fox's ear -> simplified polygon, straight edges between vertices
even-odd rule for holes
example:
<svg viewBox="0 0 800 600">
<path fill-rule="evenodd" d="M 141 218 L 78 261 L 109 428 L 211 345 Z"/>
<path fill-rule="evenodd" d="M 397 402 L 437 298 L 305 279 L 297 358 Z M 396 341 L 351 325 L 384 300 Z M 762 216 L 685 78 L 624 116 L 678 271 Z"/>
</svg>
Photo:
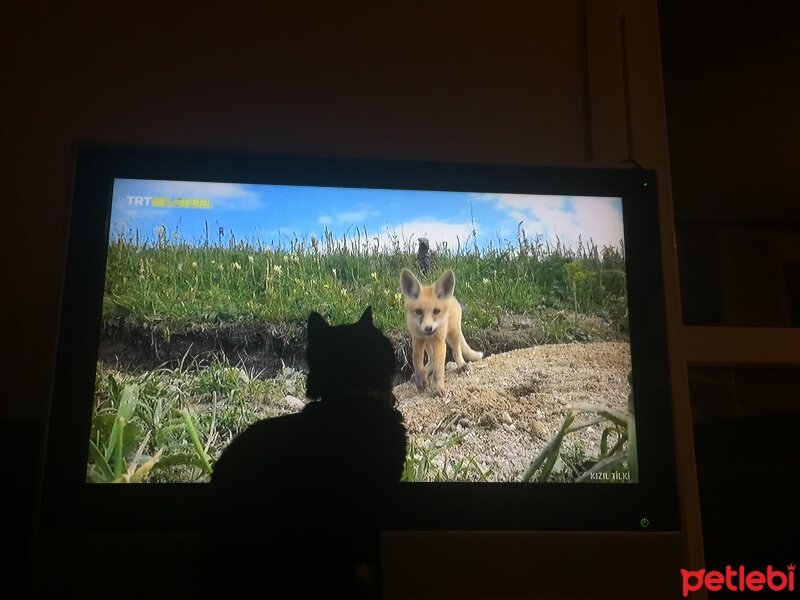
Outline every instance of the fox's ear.
<svg viewBox="0 0 800 600">
<path fill-rule="evenodd" d="M 368 306 L 358 321 L 358 325 L 374 327 L 372 310 L 371 306 Z"/>
<path fill-rule="evenodd" d="M 415 299 L 419 296 L 421 287 L 420 283 L 411 271 L 405 268 L 401 271 L 400 284 L 402 294 L 410 298 Z"/>
<path fill-rule="evenodd" d="M 308 330 L 308 337 L 311 338 L 315 337 L 321 332 L 329 327 L 328 323 L 325 320 L 318 312 L 311 312 L 309 317 L 307 326 Z"/>
<path fill-rule="evenodd" d="M 443 273 L 435 283 L 434 288 L 436 295 L 439 299 L 444 299 L 453 295 L 455 283 L 455 277 L 453 271 L 449 269 Z"/>
</svg>

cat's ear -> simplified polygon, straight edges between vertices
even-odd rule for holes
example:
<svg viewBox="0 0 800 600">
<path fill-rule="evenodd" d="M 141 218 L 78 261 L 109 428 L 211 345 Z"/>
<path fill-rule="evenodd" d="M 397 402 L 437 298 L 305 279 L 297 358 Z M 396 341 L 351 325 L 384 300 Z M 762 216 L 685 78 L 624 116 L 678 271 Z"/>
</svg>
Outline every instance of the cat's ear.
<svg viewBox="0 0 800 600">
<path fill-rule="evenodd" d="M 364 326 L 374 327 L 372 310 L 371 306 L 368 306 L 360 318 L 358 322 L 359 325 Z"/>
<path fill-rule="evenodd" d="M 309 338 L 312 338 L 330 327 L 323 317 L 318 312 L 311 312 L 308 321 L 308 334 Z"/>
</svg>

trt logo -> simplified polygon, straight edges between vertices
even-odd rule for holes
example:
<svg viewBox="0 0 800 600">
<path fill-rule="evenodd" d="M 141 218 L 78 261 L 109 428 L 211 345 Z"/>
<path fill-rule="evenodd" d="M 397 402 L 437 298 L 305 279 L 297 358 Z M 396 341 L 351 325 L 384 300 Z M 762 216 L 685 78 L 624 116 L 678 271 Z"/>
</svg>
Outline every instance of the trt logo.
<svg viewBox="0 0 800 600">
<path fill-rule="evenodd" d="M 153 197 L 143 196 L 127 196 L 127 199 L 129 206 L 150 206 Z"/>
</svg>

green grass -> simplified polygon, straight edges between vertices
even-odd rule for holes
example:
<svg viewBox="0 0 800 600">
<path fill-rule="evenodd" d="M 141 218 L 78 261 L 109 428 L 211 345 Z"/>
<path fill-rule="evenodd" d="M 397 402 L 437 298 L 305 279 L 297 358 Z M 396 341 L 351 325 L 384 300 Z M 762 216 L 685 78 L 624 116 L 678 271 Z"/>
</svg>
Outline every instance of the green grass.
<svg viewBox="0 0 800 600">
<path fill-rule="evenodd" d="M 568 412 L 559 431 L 531 461 L 521 480 L 525 482 L 533 481 L 544 482 L 612 482 L 629 481 L 638 482 L 638 461 L 632 413 L 589 404 L 575 404 Z M 593 426 L 602 427 L 598 455 L 589 457 L 579 443 L 567 445 L 565 441 L 571 433 Z M 596 415 L 592 420 L 573 424 L 579 413 Z M 629 397 L 632 407 L 632 391 Z"/>
<path fill-rule="evenodd" d="M 133 482 L 145 480 L 155 482 L 190 482 L 207 481 L 213 469 L 213 464 L 230 441 L 249 425 L 257 420 L 291 412 L 283 399 L 288 395 L 304 397 L 305 375 L 287 367 L 274 378 L 266 379 L 244 369 L 213 360 L 207 363 L 196 362 L 139 374 L 124 373 L 98 364 L 87 479 L 96 482 Z"/>
<path fill-rule="evenodd" d="M 232 439 L 255 421 L 297 411 L 286 404 L 286 395 L 302 398 L 305 394 L 305 374 L 287 367 L 274 378 L 264 379 L 260 374 L 214 359 L 209 361 L 183 362 L 175 368 L 134 374 L 98 366 L 87 472 L 87 481 L 103 483 L 176 482 L 204 482 L 209 480 L 215 462 Z M 635 442 L 631 445 L 628 413 L 587 405 L 578 405 L 566 418 L 560 432 L 533 461 L 521 481 L 557 481 L 594 480 L 590 473 L 602 473 L 601 482 L 617 475 L 624 480 L 637 477 L 635 469 L 631 469 L 631 451 L 635 460 Z M 402 477 L 402 481 L 498 481 L 501 474 L 456 450 L 467 433 L 447 433 L 443 422 L 432 434 L 409 436 L 407 458 Z M 576 446 L 564 446 L 565 438 L 584 427 L 602 426 L 599 455 L 587 456 Z M 579 424 L 573 424 L 577 412 L 596 414 L 595 419 Z"/>
<path fill-rule="evenodd" d="M 335 322 L 349 322 L 358 317 L 366 305 L 372 305 L 378 326 L 387 331 L 403 329 L 402 300 L 399 293 L 399 273 L 404 266 L 416 271 L 414 245 L 396 240 L 391 252 L 382 251 L 368 231 L 359 231 L 353 236 L 336 239 L 326 230 L 321 239 L 295 240 L 282 248 L 247 242 L 200 246 L 163 238 L 153 245 L 120 235 L 110 244 L 103 312 L 105 324 L 113 325 L 123 318 L 139 321 L 166 333 L 184 330 L 199 323 L 244 320 L 266 323 L 303 322 L 312 308 Z M 627 332 L 627 311 L 623 252 L 609 247 L 602 249 L 581 242 L 575 249 L 529 239 L 521 227 L 515 241 L 497 240 L 481 250 L 467 240 L 456 248 L 434 248 L 435 274 L 451 267 L 457 275 L 456 296 L 464 306 L 464 327 L 485 328 L 496 326 L 503 314 L 541 312 L 545 309 L 563 310 L 576 318 L 583 314 L 601 314 L 618 332 Z"/>
<path fill-rule="evenodd" d="M 176 368 L 133 374 L 98 366 L 87 475 L 87 481 L 98 483 L 183 482 L 207 482 L 213 471 L 213 465 L 233 438 L 256 420 L 296 412 L 284 402 L 287 395 L 303 398 L 305 393 L 305 375 L 287 367 L 276 377 L 268 379 L 239 367 L 213 360 L 205 363 L 196 361 Z M 490 469 L 483 469 L 473 458 L 456 456 L 449 451 L 462 442 L 464 434 L 410 437 L 403 481 L 489 481 L 497 477 Z"/>
<path fill-rule="evenodd" d="M 476 481 L 485 482 L 497 480 L 497 474 L 490 468 L 483 467 L 474 457 L 451 455 L 450 450 L 461 443 L 467 434 L 463 433 L 450 434 L 409 436 L 407 459 L 401 479 L 404 482 L 453 482 Z"/>
<path fill-rule="evenodd" d="M 251 242 L 199 246 L 161 236 L 155 244 L 139 244 L 136 237 L 117 236 L 109 246 L 103 310 L 104 325 L 114 327 L 123 320 L 144 326 L 168 339 L 171 333 L 224 322 L 271 323 L 304 323 L 311 309 L 318 311 L 335 323 L 352 322 L 371 304 L 378 327 L 388 332 L 405 329 L 398 279 L 403 266 L 416 272 L 415 245 L 395 238 L 390 252 L 378 248 L 377 239 L 364 230 L 337 240 L 326 230 L 320 239 L 295 240 L 279 248 Z M 179 364 L 139 374 L 98 366 L 87 479 L 100 482 L 177 481 L 207 481 L 221 450 L 241 431 L 256 420 L 290 412 L 283 398 L 288 395 L 304 398 L 305 374 L 287 368 L 271 379 L 223 361 L 184 358 Z M 598 315 L 610 324 L 608 330 L 624 336 L 627 332 L 624 252 L 581 243 L 573 249 L 529 239 L 520 227 L 515 240 L 497 240 L 482 250 L 470 239 L 454 248 L 434 247 L 435 276 L 450 267 L 457 273 L 456 296 L 464 307 L 464 328 L 474 331 L 499 327 L 506 315 L 536 315 L 535 344 L 595 338 L 595 327 L 585 315 Z M 411 440 L 404 479 L 418 481 L 488 480 L 496 476 L 470 459 L 453 459 L 448 451 L 462 441 L 456 436 L 433 436 Z"/>
</svg>

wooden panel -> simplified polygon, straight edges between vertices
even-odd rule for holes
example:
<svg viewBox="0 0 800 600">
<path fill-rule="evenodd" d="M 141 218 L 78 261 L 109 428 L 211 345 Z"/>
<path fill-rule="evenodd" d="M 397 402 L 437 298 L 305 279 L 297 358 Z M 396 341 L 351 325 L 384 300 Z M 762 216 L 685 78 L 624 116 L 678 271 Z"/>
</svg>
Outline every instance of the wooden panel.
<svg viewBox="0 0 800 600">
<path fill-rule="evenodd" d="M 692 365 L 768 366 L 800 366 L 800 328 L 741 328 L 719 327 L 684 327 L 682 331 L 682 344 L 687 363 Z"/>
<path fill-rule="evenodd" d="M 387 555 L 384 592 L 386 599 L 415 598 L 582 598 L 588 599 L 620 598 L 674 598 L 680 595 L 679 559 L 681 540 L 679 534 L 624 534 L 584 533 L 566 534 L 489 532 L 476 534 L 418 532 L 414 534 L 388 533 L 392 555 Z"/>
<path fill-rule="evenodd" d="M 793 28 L 800 20 L 800 4 L 794 0 L 774 0 L 768 3 L 728 2 L 723 5 L 711 2 L 674 2 L 666 0 L 659 3 L 662 26 L 663 62 L 677 213 L 680 218 L 738 219 L 753 222 L 764 218 L 800 225 L 800 205 L 797 201 L 797 175 L 800 164 L 800 112 L 797 108 L 800 97 L 800 40 Z"/>
<path fill-rule="evenodd" d="M 620 27 L 621 12 L 618 0 L 586 1 L 586 25 L 588 84 L 590 110 L 591 160 L 597 164 L 618 165 L 623 160 L 632 158 L 629 146 L 630 130 L 628 120 L 629 112 L 626 105 L 622 31 Z"/>
<path fill-rule="evenodd" d="M 667 328 L 671 369 L 671 388 L 679 498 L 684 546 L 683 564 L 690 569 L 702 568 L 704 561 L 701 520 L 687 373 L 679 337 L 682 318 L 670 171 L 660 52 L 659 37 L 657 8 L 655 3 L 632 0 L 621 0 L 622 19 L 620 23 L 625 44 L 623 48 L 624 72 L 626 79 L 626 104 L 631 131 L 630 156 L 644 167 L 657 169 L 660 205 L 661 237 Z M 705 592 L 699 592 L 697 598 L 705 597 Z"/>
</svg>

